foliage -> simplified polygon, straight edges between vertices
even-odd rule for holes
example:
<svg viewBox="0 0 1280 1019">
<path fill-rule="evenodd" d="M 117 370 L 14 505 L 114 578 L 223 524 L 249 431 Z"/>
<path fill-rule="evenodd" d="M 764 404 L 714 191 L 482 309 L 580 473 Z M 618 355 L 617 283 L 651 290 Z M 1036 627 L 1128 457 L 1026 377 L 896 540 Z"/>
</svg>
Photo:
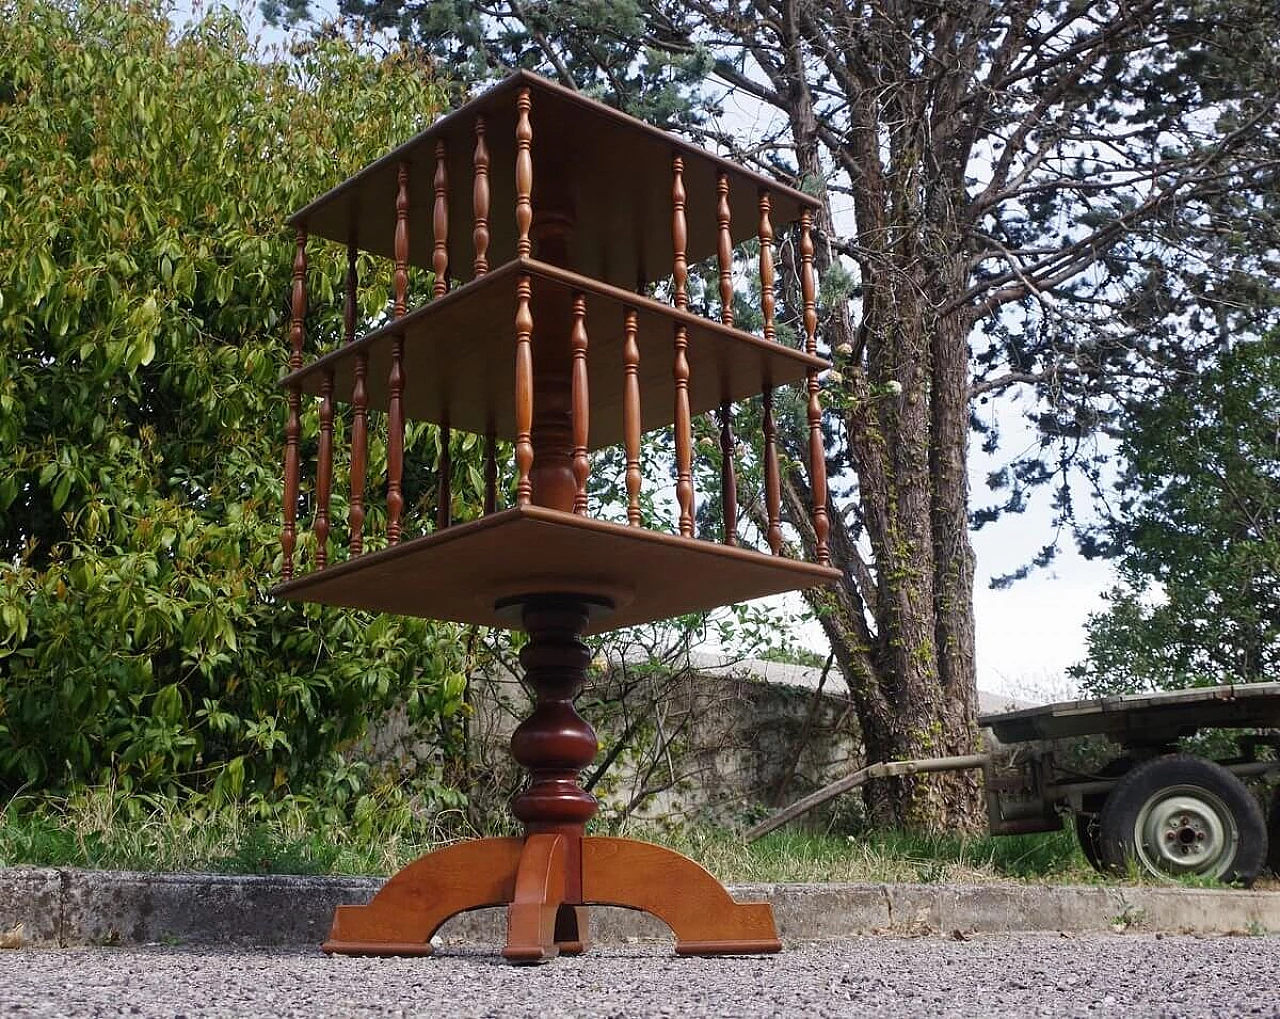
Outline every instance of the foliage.
<svg viewBox="0 0 1280 1019">
<path fill-rule="evenodd" d="M 1024 507 L 1034 486 L 1052 484 L 1059 520 L 1073 520 L 1073 468 L 1097 485 L 1090 441 L 1119 405 L 1201 356 L 1180 328 L 1197 320 L 1250 330 L 1275 314 L 1266 279 L 1275 247 L 1278 85 L 1275 5 L 1264 0 L 1144 0 L 1081 6 L 1073 0 L 896 4 L 782 0 L 634 0 L 608 5 L 589 0 L 449 0 L 342 0 L 339 10 L 414 41 L 441 62 L 468 54 L 458 73 L 486 79 L 514 67 L 533 67 L 645 117 L 654 113 L 746 163 L 821 196 L 816 263 L 822 274 L 821 339 L 838 364 L 828 383 L 832 545 L 846 573 L 843 585 L 811 597 L 857 705 L 871 760 L 971 752 L 975 743 L 968 441 L 973 426 L 993 450 L 1001 436 L 982 405 L 1016 390 L 1028 394 L 1035 439 L 990 478 L 1001 500 L 973 515 L 978 524 Z M 866 790 L 875 817 L 887 824 L 972 826 L 981 818 L 977 786 L 971 775 L 876 782 Z M 783 483 L 787 516 L 809 547 L 807 486 L 794 469 Z M 801 308 L 795 287 L 783 286 L 779 318 L 793 330 Z M 794 268 L 795 245 L 783 236 L 780 256 Z"/>
<path fill-rule="evenodd" d="M 1123 494 L 1109 533 L 1124 585 L 1111 592 L 1108 610 L 1090 617 L 1087 660 L 1072 671 L 1085 689 L 1095 693 L 1131 692 L 1227 682 L 1280 680 L 1280 332 L 1260 340 L 1243 342 L 1218 354 L 1204 370 L 1183 377 L 1153 401 L 1129 407 L 1123 423 L 1121 449 L 1126 466 L 1116 488 Z"/>
<path fill-rule="evenodd" d="M 276 602 L 267 593 L 279 570 L 281 372 L 293 244 L 281 226 L 288 212 L 422 126 L 441 105 L 441 91 L 417 61 L 400 51 L 378 60 L 339 40 L 320 40 L 288 58 L 261 58 L 236 16 L 219 12 L 175 33 L 160 5 L 35 1 L 8 8 L 0 30 L 0 446 L 0 797 L 24 787 L 50 792 L 88 782 L 113 782 L 120 790 L 194 790 L 222 800 L 251 790 L 262 802 L 289 792 L 320 795 L 329 810 L 349 815 L 372 809 L 379 777 L 337 755 L 371 718 L 398 702 L 450 732 L 461 703 L 467 652 L 456 628 Z M 425 427 L 410 433 L 410 500 L 428 498 L 438 435 Z M 337 250 L 312 253 L 312 284 L 329 307 L 342 270 Z M 363 318 L 383 314 L 387 282 L 366 265 Z M 333 315 L 315 314 L 307 322 L 312 341 L 331 344 L 340 333 Z M 429 806 L 459 798 L 436 778 L 424 791 Z M 457 449 L 453 458 L 462 490 L 476 454 Z M 317 425 L 313 414 L 303 422 L 303 452 L 313 451 Z M 373 475 L 385 450 L 375 438 Z"/>
<path fill-rule="evenodd" d="M 152 796 L 139 816 L 123 814 L 124 803 L 148 799 L 95 788 L 66 803 L 47 802 L 32 810 L 27 804 L 0 812 L 0 866 L 66 866 L 157 871 L 220 871 L 237 873 L 388 874 L 441 845 L 446 833 L 440 826 L 424 831 L 421 822 L 400 811 L 380 814 L 380 823 L 371 828 L 324 822 L 287 802 L 266 817 L 238 803 L 193 817 L 188 802 Z M 731 882 L 832 881 L 882 882 L 1026 880 L 1081 883 L 1101 880 L 1082 858 L 1072 833 L 1065 832 L 1013 837 L 914 836 L 892 831 L 862 831 L 857 837 L 787 830 L 775 832 L 748 846 L 725 828 L 690 825 L 673 830 L 634 830 L 629 834 L 658 838 Z"/>
</svg>

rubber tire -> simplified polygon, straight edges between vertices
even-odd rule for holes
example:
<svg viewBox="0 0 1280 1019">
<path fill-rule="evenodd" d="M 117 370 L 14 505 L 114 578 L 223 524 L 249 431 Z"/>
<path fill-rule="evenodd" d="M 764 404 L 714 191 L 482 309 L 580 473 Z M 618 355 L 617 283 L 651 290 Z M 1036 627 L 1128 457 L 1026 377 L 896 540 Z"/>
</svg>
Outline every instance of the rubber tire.
<svg viewBox="0 0 1280 1019">
<path fill-rule="evenodd" d="M 1268 855 L 1268 868 L 1274 877 L 1280 878 L 1280 785 L 1273 792 L 1270 808 L 1268 824 L 1269 850 Z"/>
<path fill-rule="evenodd" d="M 1096 872 L 1105 873 L 1107 868 L 1100 854 L 1100 814 L 1110 793 L 1105 792 L 1085 795 L 1082 800 L 1082 809 L 1073 816 L 1078 843 L 1087 861 Z M 1096 773 L 1099 778 L 1118 778 L 1132 769 L 1134 762 L 1132 758 L 1125 756 L 1110 761 Z"/>
<path fill-rule="evenodd" d="M 1171 880 L 1174 876 L 1149 866 L 1139 854 L 1135 841 L 1135 827 L 1146 805 L 1164 791 L 1181 786 L 1202 790 L 1218 799 L 1231 816 L 1238 833 L 1234 854 L 1218 879 L 1224 883 L 1250 886 L 1261 871 L 1267 854 L 1267 835 L 1264 817 L 1257 800 L 1243 782 L 1220 765 L 1191 755 L 1172 755 L 1152 759 L 1136 766 L 1111 790 L 1100 816 L 1100 854 L 1109 871 L 1123 875 L 1131 860 L 1155 876 Z"/>
</svg>

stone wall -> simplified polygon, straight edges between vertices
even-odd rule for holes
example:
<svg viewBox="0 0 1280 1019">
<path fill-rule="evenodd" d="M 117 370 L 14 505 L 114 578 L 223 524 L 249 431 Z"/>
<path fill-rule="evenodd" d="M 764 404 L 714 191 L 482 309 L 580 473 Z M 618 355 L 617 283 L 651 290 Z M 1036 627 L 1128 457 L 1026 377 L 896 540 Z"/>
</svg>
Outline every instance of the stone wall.
<svg viewBox="0 0 1280 1019">
<path fill-rule="evenodd" d="M 763 815 L 781 799 L 783 804 L 861 766 L 861 743 L 851 702 L 843 696 L 770 683 L 731 667 L 711 672 L 623 665 L 594 671 L 578 702 L 580 711 L 596 730 L 601 752 L 583 777 L 601 801 L 603 816 L 674 824 L 694 820 L 736 825 Z M 527 697 L 516 677 L 504 673 L 473 684 L 474 724 L 486 770 L 503 790 L 519 788 L 520 780 L 505 750 L 511 731 L 527 711 Z M 834 676 L 829 684 L 839 689 L 843 682 Z"/>
</svg>

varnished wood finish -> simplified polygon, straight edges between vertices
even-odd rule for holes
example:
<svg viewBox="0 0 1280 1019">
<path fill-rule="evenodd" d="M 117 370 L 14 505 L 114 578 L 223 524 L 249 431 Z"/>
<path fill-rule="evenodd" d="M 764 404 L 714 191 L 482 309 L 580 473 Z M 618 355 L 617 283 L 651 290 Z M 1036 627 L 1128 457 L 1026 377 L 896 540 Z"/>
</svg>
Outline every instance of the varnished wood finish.
<svg viewBox="0 0 1280 1019">
<path fill-rule="evenodd" d="M 285 435 L 284 489 L 283 496 L 283 521 L 281 537 L 282 560 L 281 575 L 286 582 L 294 576 L 294 556 L 296 545 L 296 523 L 299 483 L 298 437 L 300 432 L 300 413 L 301 397 L 296 387 L 289 391 Z"/>
<path fill-rule="evenodd" d="M 536 695 L 534 709 L 512 735 L 511 755 L 530 772 L 530 785 L 511 801 L 513 813 L 532 832 L 552 830 L 580 834 L 599 808 L 594 797 L 580 787 L 579 774 L 594 759 L 598 745 L 594 730 L 576 711 L 572 702 L 582 688 L 591 654 L 581 638 L 591 620 L 586 603 L 578 596 L 532 595 L 521 606 L 521 626 L 529 635 L 529 641 L 519 654 L 526 682 Z"/>
<path fill-rule="evenodd" d="M 531 90 L 527 87 L 521 89 L 517 97 L 515 180 L 516 255 L 527 259 L 533 253 L 530 232 L 533 217 L 532 202 L 533 179 L 531 107 Z"/>
<path fill-rule="evenodd" d="M 435 158 L 433 220 L 433 244 L 432 267 L 434 277 L 433 286 L 433 297 L 440 297 L 449 290 L 448 228 L 449 224 L 447 155 L 445 142 L 441 140 L 436 143 Z"/>
<path fill-rule="evenodd" d="M 586 948 L 591 902 L 648 910 L 673 927 L 679 954 L 773 952 L 780 947 L 768 905 L 736 903 L 702 867 L 659 846 L 583 836 L 598 804 L 579 780 L 598 750 L 595 733 L 574 707 L 590 658 L 584 635 L 832 581 L 839 570 L 783 558 L 774 388 L 803 380 L 807 387 L 811 474 L 825 511 L 818 356 L 811 199 L 523 71 L 319 200 L 297 222 L 286 447 L 285 581 L 273 590 L 276 597 L 528 631 L 520 659 L 535 705 L 512 737 L 512 755 L 530 777 L 511 805 L 526 838 L 478 840 L 423 857 L 392 878 L 368 907 L 340 907 L 326 951 L 374 954 L 430 954 L 430 937 L 449 915 L 479 906 L 508 905 L 506 959 L 534 963 Z M 343 345 L 304 368 L 306 230 L 349 243 Z M 768 555 L 738 547 L 733 402 L 763 392 Z M 430 533 L 403 542 L 405 427 L 409 417 L 441 426 L 436 520 Z M 641 434 L 674 422 L 678 535 L 641 527 Z M 723 542 L 695 540 L 692 417 L 715 409 L 720 415 Z M 294 578 L 302 393 L 320 395 L 315 517 L 316 571 Z M 776 344 L 774 231 L 802 214 L 800 253 L 805 351 Z M 353 404 L 349 558 L 327 563 L 336 399 Z M 485 435 L 484 516 L 453 525 L 450 442 L 454 429 Z M 369 410 L 387 411 L 387 548 L 363 552 Z M 625 447 L 627 525 L 588 517 L 590 451 L 621 442 Z M 358 340 L 357 247 L 394 260 L 391 319 Z M 733 327 L 733 247 L 753 234 L 759 239 L 764 339 Z M 690 312 L 689 263 L 717 256 L 720 322 Z M 498 511 L 497 439 L 514 441 L 516 506 Z M 428 267 L 434 275 L 431 299 L 409 312 L 408 266 Z M 670 304 L 621 288 L 671 273 Z M 469 232 L 474 256 L 469 282 L 449 253 Z M 820 559 L 829 560 L 826 512 L 814 512 Z"/>
<path fill-rule="evenodd" d="M 561 955 L 572 956 L 581 954 L 589 948 L 589 907 L 565 903 L 561 905 L 557 916 L 555 932 L 556 944 Z"/>
<path fill-rule="evenodd" d="M 543 592 L 550 586 L 612 598 L 618 607 L 611 616 L 591 620 L 587 633 L 596 633 L 837 580 L 839 570 L 754 551 L 529 505 L 511 508 L 333 565 L 321 573 L 310 573 L 272 589 L 275 597 L 504 628 L 519 628 L 519 620 L 494 609 L 497 599 Z"/>
<path fill-rule="evenodd" d="M 737 903 L 711 874 L 692 860 L 660 846 L 619 838 L 591 837 L 582 841 L 583 897 L 588 903 L 618 905 L 641 909 L 661 919 L 676 934 L 676 954 L 695 955 L 774 953 L 782 950 L 769 903 Z"/>
<path fill-rule="evenodd" d="M 498 473 L 497 460 L 497 442 L 496 435 L 491 431 L 486 435 L 485 452 L 483 514 L 490 515 L 496 512 L 497 504 Z"/>
<path fill-rule="evenodd" d="M 595 734 L 573 708 L 591 655 L 581 638 L 593 613 L 609 610 L 603 602 L 574 595 L 534 595 L 514 604 L 530 637 L 519 657 L 536 698 L 534 710 L 512 735 L 512 754 L 530 773 L 529 785 L 513 802 L 513 811 L 526 827 L 525 839 L 485 839 L 453 846 L 419 859 L 392 877 L 367 906 L 339 906 L 325 951 L 349 954 L 430 954 L 430 938 L 447 918 L 466 909 L 508 903 L 505 958 L 516 963 L 538 963 L 586 948 L 588 903 L 596 902 L 646 910 L 668 924 L 676 934 L 678 954 L 769 953 L 780 949 L 768 904 L 737 904 L 712 876 L 692 861 L 663 848 L 627 840 L 583 838 L 584 827 L 596 811 L 596 799 L 582 789 L 578 777 L 598 752 Z"/>
<path fill-rule="evenodd" d="M 671 424 L 675 397 L 671 353 L 675 323 L 688 326 L 691 414 L 715 411 L 725 399 L 737 402 L 760 394 L 763 379 L 779 386 L 804 380 L 806 368 L 828 369 L 827 361 L 678 309 L 669 304 L 604 285 L 560 268 L 532 260 L 524 263 L 510 263 L 415 309 L 403 319 L 389 323 L 351 345 L 325 355 L 285 381 L 287 385 L 300 377 L 304 393 L 318 394 L 321 370 L 334 366 L 338 392 L 350 392 L 352 358 L 357 350 L 369 351 L 370 409 L 386 408 L 391 338 L 402 329 L 406 333 L 405 370 L 414 381 L 404 394 L 406 418 L 441 423 L 447 418 L 456 430 L 485 434 L 492 425 L 501 440 L 516 439 L 515 408 L 511 375 L 493 367 L 511 361 L 512 313 L 518 306 L 517 284 L 521 275 L 529 278 L 533 308 L 561 301 L 569 305 L 573 291 L 585 293 L 587 321 L 593 323 L 588 367 L 591 398 L 590 447 L 596 449 L 624 442 L 624 373 L 618 370 L 623 360 L 625 308 L 637 311 L 643 432 Z"/>
<path fill-rule="evenodd" d="M 764 338 L 771 343 L 777 339 L 777 327 L 773 322 L 773 311 L 776 304 L 773 289 L 777 284 L 777 278 L 773 270 L 773 221 L 769 215 L 771 204 L 768 191 L 762 188 L 760 192 L 760 310 L 764 317 Z"/>
<path fill-rule="evenodd" d="M 692 425 L 689 396 L 690 371 L 688 357 L 688 330 L 682 325 L 676 325 L 675 330 L 675 361 L 673 371 L 675 390 L 675 420 L 674 425 L 677 475 L 676 492 L 679 510 L 678 529 L 682 536 L 693 536 L 694 490 L 692 476 Z"/>
<path fill-rule="evenodd" d="M 296 547 L 296 520 L 300 481 L 299 442 L 301 427 L 301 387 L 295 382 L 288 386 L 288 406 L 285 433 L 285 449 L 282 536 L 282 577 L 287 580 L 294 575 L 294 555 Z M 305 334 L 307 257 L 306 253 L 307 231 L 300 225 L 296 231 L 295 256 L 293 266 L 291 293 L 290 348 L 289 364 L 292 373 L 302 368 Z"/>
<path fill-rule="evenodd" d="M 585 319 L 586 311 L 585 295 L 577 292 L 573 298 L 573 322 L 571 334 L 572 363 L 573 464 L 572 468 L 575 482 L 574 512 L 584 516 L 587 512 L 587 484 L 589 473 L 589 381 L 587 364 L 588 336 Z"/>
<path fill-rule="evenodd" d="M 363 531 L 366 514 L 365 500 L 368 442 L 367 408 L 368 404 L 367 384 L 368 350 L 362 349 L 356 352 L 352 365 L 351 399 L 352 411 L 351 446 L 349 473 L 351 486 L 348 512 L 349 555 L 357 556 L 363 553 Z M 357 249 L 353 241 L 348 243 L 344 327 L 347 344 L 354 343 L 357 316 L 358 280 Z"/>
<path fill-rule="evenodd" d="M 393 875 L 368 904 L 338 906 L 329 938 L 322 947 L 325 952 L 358 955 L 430 955 L 432 950 L 430 939 L 449 917 L 470 909 L 511 903 L 524 841 L 518 838 L 489 838 L 455 844 L 420 858 Z"/>
<path fill-rule="evenodd" d="M 508 908 L 507 941 L 502 953 L 507 960 L 521 964 L 540 963 L 555 958 L 559 951 L 555 936 L 557 915 L 565 899 L 566 855 L 567 836 L 557 834 L 533 834 L 526 839 L 517 873 L 513 899 Z"/>
<path fill-rule="evenodd" d="M 764 339 L 771 342 L 776 339 L 775 312 L 775 291 L 776 281 L 773 256 L 773 246 L 774 234 L 771 216 L 771 197 L 767 190 L 761 189 L 759 195 L 759 229 L 758 233 L 760 253 L 759 260 Z"/>
<path fill-rule="evenodd" d="M 455 844 L 420 858 L 393 875 L 368 904 L 338 906 L 324 952 L 332 954 L 376 956 L 426 956 L 432 954 L 431 938 L 451 916 L 473 909 L 507 905 L 507 936 L 502 955 L 513 963 L 537 963 L 584 950 L 589 905 L 609 905 L 644 910 L 667 924 L 676 936 L 676 953 L 682 955 L 768 954 L 781 949 L 768 903 L 737 903 L 702 866 L 664 847 L 625 839 L 544 832 L 520 838 L 487 838 Z"/>
<path fill-rule="evenodd" d="M 672 160 L 672 231 L 673 253 L 673 285 L 675 306 L 683 310 L 688 308 L 687 277 L 688 279 L 687 260 L 688 233 L 686 211 L 686 193 L 683 179 L 684 163 L 682 156 L 675 156 Z"/>
<path fill-rule="evenodd" d="M 393 338 L 391 352 L 391 364 L 388 382 L 388 422 L 387 456 L 388 485 L 386 501 L 387 505 L 387 538 L 390 545 L 395 546 L 401 539 L 404 502 L 402 487 L 405 422 L 403 408 L 403 398 L 405 375 L 403 367 L 404 339 L 401 333 Z"/>
<path fill-rule="evenodd" d="M 484 275 L 488 270 L 488 251 L 490 243 L 490 228 L 489 224 L 491 195 L 489 177 L 490 157 L 486 139 L 486 123 L 484 115 L 480 114 L 475 119 L 475 147 L 473 159 L 473 241 L 474 255 L 473 272 L 475 276 Z"/>
<path fill-rule="evenodd" d="M 722 512 L 724 524 L 723 542 L 727 545 L 736 545 L 736 526 L 738 513 L 737 500 L 737 486 L 735 466 L 735 441 L 732 429 L 732 404 L 726 403 L 720 407 L 720 433 Z"/>
<path fill-rule="evenodd" d="M 640 279 L 655 280 L 671 272 L 670 203 L 670 171 L 673 152 L 684 156 L 684 185 L 690 197 L 688 257 L 691 264 L 716 255 L 718 248 L 717 221 L 712 213 L 719 172 L 729 175 L 734 245 L 757 236 L 757 190 L 770 187 L 775 227 L 795 222 L 804 207 L 817 207 L 817 199 L 763 177 L 535 75 L 518 73 L 315 201 L 290 221 L 309 223 L 312 235 L 346 243 L 351 223 L 358 222 L 361 249 L 390 259 L 393 246 L 392 221 L 371 214 L 394 204 L 397 162 L 430 168 L 437 139 L 448 145 L 449 178 L 456 186 L 450 202 L 450 237 L 470 237 L 474 224 L 471 196 L 475 116 L 484 115 L 490 159 L 491 217 L 488 262 L 492 270 L 516 255 L 515 189 L 517 92 L 528 87 L 537 111 L 534 163 L 571 156 L 570 198 L 577 215 L 573 269 L 630 291 Z M 430 202 L 419 202 L 411 214 L 410 263 L 430 269 L 432 253 Z"/>
<path fill-rule="evenodd" d="M 436 529 L 441 530 L 450 527 L 452 502 L 451 479 L 452 472 L 451 453 L 451 430 L 447 423 L 440 428 L 440 454 L 438 462 Z"/>
<path fill-rule="evenodd" d="M 781 555 L 782 537 L 780 522 L 780 480 L 777 447 L 777 436 L 774 415 L 774 396 L 772 388 L 768 386 L 763 393 L 763 430 L 766 516 L 767 520 L 766 539 L 774 556 Z"/>
<path fill-rule="evenodd" d="M 531 278 L 527 275 L 520 275 L 517 285 L 517 308 L 515 320 L 516 344 L 514 400 L 515 434 L 515 455 L 517 474 L 516 502 L 519 507 L 531 504 L 532 494 L 531 470 L 534 458 L 532 439 L 533 401 L 533 367 L 531 342 L 533 322 L 530 304 L 532 289 Z"/>
<path fill-rule="evenodd" d="M 639 378 L 640 353 L 637 340 L 638 322 L 637 311 L 629 306 L 624 313 L 624 399 L 623 420 L 626 488 L 628 493 L 627 516 L 629 525 L 638 527 L 641 523 L 640 495 L 642 479 L 640 463 L 641 415 L 641 392 Z"/>
<path fill-rule="evenodd" d="M 717 243 L 719 292 L 721 303 L 721 320 L 726 326 L 734 325 L 732 271 L 733 267 L 731 219 L 731 207 L 729 201 L 729 178 L 727 172 L 721 171 L 717 178 L 717 223 L 718 239 Z"/>
<path fill-rule="evenodd" d="M 358 352 L 354 361 L 352 392 L 352 417 L 350 479 L 351 492 L 348 515 L 350 556 L 360 556 L 363 552 L 363 530 L 366 516 L 365 499 L 368 453 L 367 388 L 368 352 L 363 350 Z"/>
<path fill-rule="evenodd" d="M 333 395 L 333 372 L 326 372 L 323 378 L 319 414 L 319 432 L 317 457 L 316 502 L 313 530 L 316 542 L 315 559 L 316 569 L 323 569 L 328 563 L 328 541 L 331 529 L 330 516 L 330 503 L 333 468 L 334 404 Z"/>
<path fill-rule="evenodd" d="M 393 318 L 400 318 L 406 313 L 407 305 L 409 243 L 408 220 L 410 204 L 409 199 L 409 167 L 407 163 L 401 163 L 398 168 L 397 181 L 394 253 L 393 300 Z"/>
<path fill-rule="evenodd" d="M 291 292 L 290 347 L 289 363 L 291 371 L 295 371 L 302 367 L 305 341 L 305 320 L 308 308 L 306 280 L 308 265 L 306 248 L 308 237 L 307 229 L 299 227 L 295 233 L 295 255 L 292 270 Z"/>
<path fill-rule="evenodd" d="M 816 557 L 820 565 L 830 565 L 829 531 L 830 527 L 827 512 L 827 484 L 818 370 L 810 368 L 807 374 L 809 447 L 809 470 L 813 501 L 812 524 L 815 533 Z M 812 214 L 808 209 L 802 213 L 800 243 L 804 333 L 806 353 L 817 356 L 817 338 L 816 282 L 814 267 L 814 249 L 812 237 Z"/>
</svg>

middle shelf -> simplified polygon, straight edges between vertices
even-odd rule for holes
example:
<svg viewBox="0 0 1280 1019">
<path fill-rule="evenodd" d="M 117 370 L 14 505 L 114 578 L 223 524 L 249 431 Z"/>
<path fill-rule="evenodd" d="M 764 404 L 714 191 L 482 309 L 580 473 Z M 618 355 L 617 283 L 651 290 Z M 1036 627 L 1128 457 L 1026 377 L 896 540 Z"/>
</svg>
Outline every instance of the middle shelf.
<svg viewBox="0 0 1280 1019">
<path fill-rule="evenodd" d="M 479 277 L 284 377 L 285 386 L 298 385 L 303 393 L 320 396 L 324 378 L 331 370 L 335 399 L 350 402 L 358 354 L 367 353 L 367 404 L 370 411 L 388 408 L 392 345 L 396 336 L 403 336 L 404 416 L 508 440 L 516 439 L 512 381 L 515 373 L 517 288 L 522 275 L 531 279 L 533 330 L 537 337 L 539 304 L 577 293 L 585 295 L 590 416 L 589 449 L 598 449 L 624 442 L 624 322 L 629 308 L 636 312 L 642 430 L 669 425 L 676 399 L 672 339 L 677 325 L 687 327 L 690 413 L 697 414 L 758 395 L 766 386 L 778 387 L 803 380 L 810 369 L 824 370 L 830 366 L 824 359 L 534 259 L 520 258 Z"/>
</svg>

